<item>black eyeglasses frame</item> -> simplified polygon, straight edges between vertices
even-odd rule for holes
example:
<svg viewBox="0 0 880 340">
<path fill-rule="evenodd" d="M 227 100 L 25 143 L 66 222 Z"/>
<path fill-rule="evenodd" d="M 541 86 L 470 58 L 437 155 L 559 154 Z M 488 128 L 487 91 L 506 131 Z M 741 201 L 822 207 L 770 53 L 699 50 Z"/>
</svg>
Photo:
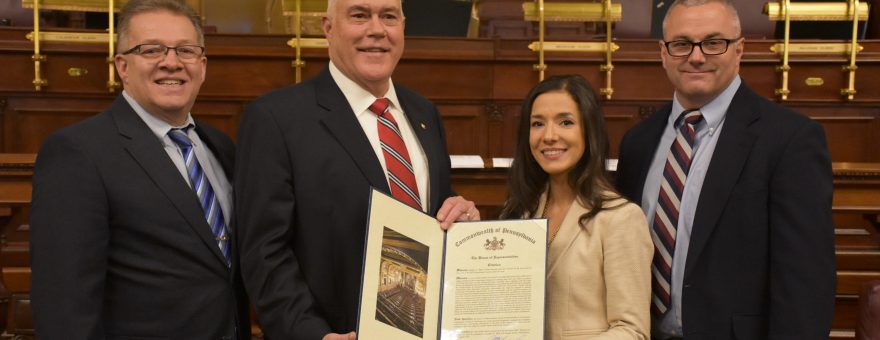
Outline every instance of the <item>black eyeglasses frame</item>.
<svg viewBox="0 0 880 340">
<path fill-rule="evenodd" d="M 205 52 L 205 47 L 200 45 L 192 45 L 188 44 L 175 46 L 167 46 L 162 44 L 152 43 L 146 43 L 137 45 L 119 54 L 126 55 L 135 53 L 149 59 L 159 57 L 158 55 L 154 57 L 148 57 L 143 55 L 140 51 L 143 46 L 159 46 L 164 49 L 162 56 L 166 58 L 170 50 L 174 50 L 178 57 L 183 60 L 195 60 L 199 57 L 204 56 Z M 186 47 L 200 50 L 199 52 L 193 59 L 181 58 L 178 49 Z"/>
<path fill-rule="evenodd" d="M 699 46 L 701 52 L 705 55 L 721 55 L 727 52 L 731 44 L 737 42 L 744 37 L 739 37 L 730 39 L 718 38 L 705 39 L 700 41 L 695 42 L 682 39 L 669 41 L 663 41 L 664 45 L 666 49 L 666 53 L 670 56 L 675 57 L 689 57 L 693 52 L 695 46 Z M 715 42 L 717 41 L 724 41 L 725 43 L 724 50 L 718 53 L 708 53 L 704 50 L 703 45 L 706 42 Z M 684 42 L 691 44 L 689 52 L 686 54 L 680 54 L 676 55 L 671 53 L 670 44 L 675 43 L 682 43 Z"/>
</svg>

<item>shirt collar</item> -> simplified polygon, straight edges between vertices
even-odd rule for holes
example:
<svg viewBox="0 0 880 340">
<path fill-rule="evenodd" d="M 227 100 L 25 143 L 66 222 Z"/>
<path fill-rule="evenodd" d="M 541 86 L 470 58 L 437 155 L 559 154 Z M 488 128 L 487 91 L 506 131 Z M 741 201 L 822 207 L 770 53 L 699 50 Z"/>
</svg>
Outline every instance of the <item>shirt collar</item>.
<svg viewBox="0 0 880 340">
<path fill-rule="evenodd" d="M 338 69 L 331 60 L 329 66 L 331 77 L 343 93 L 345 97 L 357 117 L 368 112 L 368 108 L 377 98 L 345 75 Z M 397 97 L 393 83 L 389 78 L 389 89 L 385 96 L 391 103 L 391 107 L 402 111 Z"/>
<path fill-rule="evenodd" d="M 149 113 L 130 96 L 123 90 L 122 94 L 124 98 L 137 114 L 146 124 L 155 135 L 167 145 L 167 141 L 165 138 L 170 130 L 174 128 L 181 128 L 191 124 L 195 127 L 195 123 L 190 113 L 187 114 L 186 122 L 181 126 L 173 126 L 167 122 L 156 117 Z"/>
<path fill-rule="evenodd" d="M 738 74 L 731 82 L 725 90 L 708 103 L 699 109 L 707 126 L 711 129 L 717 129 L 725 117 L 728 109 L 734 97 L 742 82 Z M 672 113 L 668 118 L 667 126 L 673 126 L 677 118 L 685 109 L 678 100 L 677 96 L 673 96 Z"/>
</svg>

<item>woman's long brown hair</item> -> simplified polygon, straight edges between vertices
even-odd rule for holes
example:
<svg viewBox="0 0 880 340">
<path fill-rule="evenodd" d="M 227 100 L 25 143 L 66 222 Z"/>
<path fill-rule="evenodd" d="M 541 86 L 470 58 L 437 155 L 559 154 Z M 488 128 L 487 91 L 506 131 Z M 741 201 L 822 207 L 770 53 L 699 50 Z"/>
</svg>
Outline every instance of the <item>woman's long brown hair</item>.
<svg viewBox="0 0 880 340">
<path fill-rule="evenodd" d="M 530 125 L 533 104 L 538 96 L 547 92 L 562 91 L 568 93 L 577 105 L 580 113 L 583 137 L 586 147 L 583 156 L 569 173 L 569 183 L 576 195 L 578 202 L 590 210 L 579 218 L 579 225 L 584 226 L 588 220 L 603 210 L 613 208 L 606 205 L 607 201 L 621 197 L 616 191 L 611 183 L 606 167 L 606 162 L 609 151 L 609 143 L 601 109 L 595 92 L 585 79 L 577 75 L 551 76 L 540 83 L 530 91 L 522 105 L 518 128 L 518 134 L 513 162 L 509 171 L 508 182 L 508 197 L 501 211 L 501 218 L 520 218 L 524 216 L 535 216 L 541 194 L 547 186 L 548 176 L 533 157 L 529 143 Z"/>
</svg>

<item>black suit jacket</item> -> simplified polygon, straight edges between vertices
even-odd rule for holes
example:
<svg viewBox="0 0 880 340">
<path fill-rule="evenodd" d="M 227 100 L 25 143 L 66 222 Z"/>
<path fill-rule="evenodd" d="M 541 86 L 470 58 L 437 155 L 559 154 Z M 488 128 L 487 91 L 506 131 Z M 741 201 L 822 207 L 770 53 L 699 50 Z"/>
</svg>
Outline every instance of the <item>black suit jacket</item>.
<svg viewBox="0 0 880 340">
<path fill-rule="evenodd" d="M 247 301 L 236 265 L 231 270 L 226 266 L 197 198 L 164 150 L 161 142 L 120 95 L 109 110 L 52 134 L 44 143 L 38 153 L 33 181 L 33 198 L 30 222 L 32 281 L 31 295 L 37 336 L 41 339 L 232 339 L 237 328 L 239 339 L 249 339 Z M 196 131 L 220 162 L 226 174 L 231 177 L 234 147 L 228 136 L 198 121 Z"/>
<path fill-rule="evenodd" d="M 238 135 L 236 198 L 242 266 L 246 286 L 268 339 L 319 339 L 329 332 L 344 333 L 355 330 L 356 325 L 370 190 L 374 187 L 387 193 L 389 189 L 382 167 L 348 102 L 326 68 L 318 76 L 302 83 L 271 92 L 257 99 L 246 108 Z M 435 214 L 441 203 L 452 194 L 449 179 L 449 161 L 442 122 L 435 106 L 422 97 L 398 85 L 395 92 L 427 157 L 430 180 L 429 191 L 429 213 Z"/>
<path fill-rule="evenodd" d="M 835 293 L 834 227 L 831 218 L 832 172 L 823 129 L 819 124 L 788 109 L 760 97 L 743 84 L 736 93 L 730 106 L 700 193 L 684 273 L 682 295 L 682 322 L 685 339 L 827 339 L 831 325 Z M 622 193 L 635 202 L 642 202 L 642 192 L 647 172 L 671 110 L 670 104 L 628 131 L 621 144 L 618 168 L 618 186 Z"/>
</svg>

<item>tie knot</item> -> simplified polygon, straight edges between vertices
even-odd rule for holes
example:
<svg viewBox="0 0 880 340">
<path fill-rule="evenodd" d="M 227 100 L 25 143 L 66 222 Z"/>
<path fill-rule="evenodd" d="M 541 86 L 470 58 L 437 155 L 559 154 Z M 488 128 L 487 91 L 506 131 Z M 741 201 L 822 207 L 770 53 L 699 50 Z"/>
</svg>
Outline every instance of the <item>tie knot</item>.
<svg viewBox="0 0 880 340">
<path fill-rule="evenodd" d="M 187 133 L 190 128 L 192 128 L 191 124 L 181 128 L 175 128 L 171 129 L 168 133 L 169 138 L 176 143 L 179 147 L 184 148 L 188 148 L 192 146 L 192 140 L 188 137 Z"/>
<path fill-rule="evenodd" d="M 698 110 L 687 110 L 681 113 L 680 119 L 686 123 L 693 126 L 699 123 L 703 118 L 702 113 Z"/>
<path fill-rule="evenodd" d="M 386 98 L 378 98 L 374 103 L 370 105 L 369 110 L 375 114 L 381 116 L 387 111 L 390 106 L 390 100 Z"/>
</svg>

